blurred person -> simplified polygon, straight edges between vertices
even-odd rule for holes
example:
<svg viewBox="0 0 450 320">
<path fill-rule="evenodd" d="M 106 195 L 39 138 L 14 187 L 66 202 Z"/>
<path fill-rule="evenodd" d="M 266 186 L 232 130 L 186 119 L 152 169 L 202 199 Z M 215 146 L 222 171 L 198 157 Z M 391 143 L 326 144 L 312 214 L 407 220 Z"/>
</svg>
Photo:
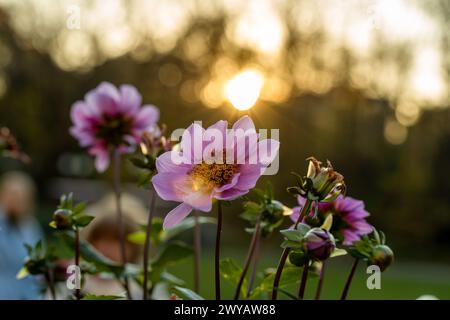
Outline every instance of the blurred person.
<svg viewBox="0 0 450 320">
<path fill-rule="evenodd" d="M 28 277 L 25 279 L 17 280 L 16 275 L 21 268 L 27 255 L 24 245 L 26 243 L 34 245 L 42 236 L 40 227 L 33 215 L 35 195 L 35 185 L 29 176 L 20 172 L 9 172 L 2 177 L 0 181 L 0 299 L 39 299 L 41 296 L 38 280 L 33 277 Z"/>
<path fill-rule="evenodd" d="M 87 208 L 86 212 L 95 217 L 91 224 L 83 230 L 82 237 L 101 253 L 106 257 L 116 262 L 121 263 L 120 245 L 120 235 L 117 221 L 115 199 L 113 194 L 106 196 L 96 204 Z M 139 230 L 139 224 L 145 223 L 146 210 L 140 200 L 129 194 L 122 194 L 122 211 L 125 230 L 125 239 L 130 234 Z M 124 295 L 125 290 L 120 282 L 112 276 L 101 274 L 96 276 L 86 275 L 85 279 L 85 283 L 82 288 L 83 292 L 98 295 Z M 138 263 L 142 255 L 142 247 L 126 240 L 127 263 Z M 142 295 L 140 287 L 130 280 L 130 288 L 133 298 L 138 298 Z"/>
</svg>

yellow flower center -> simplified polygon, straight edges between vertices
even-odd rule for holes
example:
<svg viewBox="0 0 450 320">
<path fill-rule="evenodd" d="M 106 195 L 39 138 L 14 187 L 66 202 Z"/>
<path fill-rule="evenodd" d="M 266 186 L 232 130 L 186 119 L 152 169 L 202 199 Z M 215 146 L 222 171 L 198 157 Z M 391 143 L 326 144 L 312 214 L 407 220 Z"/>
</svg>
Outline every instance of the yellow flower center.
<svg viewBox="0 0 450 320">
<path fill-rule="evenodd" d="M 194 183 L 194 188 L 200 188 L 205 187 L 210 188 L 219 187 L 224 185 L 230 183 L 234 175 L 238 170 L 238 166 L 235 164 L 210 164 L 202 163 L 197 165 L 191 170 L 190 174 L 193 179 Z"/>
</svg>

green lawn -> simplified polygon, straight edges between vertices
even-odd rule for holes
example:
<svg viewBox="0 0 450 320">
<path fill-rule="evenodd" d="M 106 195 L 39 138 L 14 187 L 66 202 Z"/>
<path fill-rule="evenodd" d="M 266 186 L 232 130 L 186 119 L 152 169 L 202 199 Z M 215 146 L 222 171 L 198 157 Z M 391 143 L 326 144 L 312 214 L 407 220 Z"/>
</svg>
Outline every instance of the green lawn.
<svg viewBox="0 0 450 320">
<path fill-rule="evenodd" d="M 397 261 L 387 271 L 382 274 L 380 290 L 369 290 L 366 286 L 367 275 L 364 263 L 360 262 L 349 293 L 348 299 L 415 299 L 422 295 L 427 294 L 435 295 L 440 299 L 450 299 L 450 266 L 446 265 L 420 264 L 412 262 Z M 338 257 L 328 262 L 322 294 L 322 299 L 338 299 L 350 269 L 352 261 L 350 257 Z M 201 295 L 210 299 L 214 298 L 214 268 L 212 252 L 204 252 L 202 259 Z M 192 289 L 193 278 L 192 261 L 188 260 L 183 264 L 169 270 L 186 281 L 188 287 Z M 275 252 L 263 253 L 261 257 L 260 267 L 261 271 L 268 267 L 275 267 L 280 253 Z M 238 252 L 232 248 L 224 248 L 222 257 L 232 256 L 242 266 L 246 252 Z M 234 289 L 229 283 L 222 279 L 222 295 L 224 299 L 232 299 Z M 314 295 L 317 284 L 317 278 L 308 279 L 306 298 L 311 299 Z M 287 290 L 295 294 L 298 286 L 294 283 Z M 280 294 L 280 298 L 289 299 L 286 295 Z"/>
</svg>

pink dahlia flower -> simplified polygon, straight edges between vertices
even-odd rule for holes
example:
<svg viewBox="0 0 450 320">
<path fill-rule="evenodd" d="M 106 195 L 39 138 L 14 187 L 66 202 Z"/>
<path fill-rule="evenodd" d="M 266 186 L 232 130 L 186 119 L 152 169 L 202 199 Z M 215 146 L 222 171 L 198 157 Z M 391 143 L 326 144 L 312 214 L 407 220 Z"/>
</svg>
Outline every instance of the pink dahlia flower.
<svg viewBox="0 0 450 320">
<path fill-rule="evenodd" d="M 222 200 L 233 200 L 245 194 L 256 185 L 257 181 L 264 171 L 274 160 L 278 152 L 279 142 L 272 139 L 261 140 L 252 121 L 248 116 L 244 116 L 233 125 L 232 130 L 227 130 L 227 121 L 219 121 L 205 130 L 197 123 L 192 124 L 182 135 L 180 145 L 182 150 L 173 150 L 165 153 L 157 158 L 156 165 L 158 173 L 152 178 L 153 186 L 163 200 L 181 202 L 177 207 L 167 214 L 164 221 L 164 228 L 169 228 L 180 222 L 194 209 L 206 212 L 211 211 L 213 199 Z"/>
<path fill-rule="evenodd" d="M 159 118 L 159 112 L 157 108 L 151 105 L 147 105 L 141 106 L 142 98 L 136 88 L 130 85 L 121 85 L 118 89 L 110 83 L 103 82 L 96 88 L 85 95 L 85 99 L 74 103 L 71 110 L 71 118 L 74 125 L 70 128 L 70 132 L 79 142 L 80 146 L 88 148 L 90 154 L 95 156 L 95 163 L 96 169 L 100 172 L 105 171 L 109 165 L 110 159 L 110 152 L 116 150 L 121 153 L 128 153 L 133 151 L 135 147 L 140 141 L 143 133 L 154 129 Z"/>
<path fill-rule="evenodd" d="M 361 236 L 373 232 L 373 227 L 365 220 L 370 214 L 364 209 L 364 202 L 353 198 L 340 195 L 337 199 L 331 202 L 319 202 L 317 210 L 318 212 L 318 217 L 317 225 L 321 225 L 327 215 L 331 213 L 333 216 L 333 224 L 330 230 L 332 234 L 342 241 L 342 245 L 350 245 L 354 242 L 360 240 Z M 305 199 L 299 195 L 298 199 L 299 207 L 293 208 L 293 212 L 290 217 L 295 223 L 297 220 L 301 209 L 305 203 Z M 308 217 L 302 221 L 305 223 L 310 224 L 309 222 L 315 213 L 316 207 L 316 203 L 314 203 Z"/>
</svg>

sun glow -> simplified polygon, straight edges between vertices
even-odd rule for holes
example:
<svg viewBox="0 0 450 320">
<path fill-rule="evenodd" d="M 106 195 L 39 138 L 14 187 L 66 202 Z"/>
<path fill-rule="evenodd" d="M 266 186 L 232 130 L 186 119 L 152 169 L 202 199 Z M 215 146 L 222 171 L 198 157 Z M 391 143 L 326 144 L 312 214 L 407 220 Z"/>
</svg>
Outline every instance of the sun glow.
<svg viewBox="0 0 450 320">
<path fill-rule="evenodd" d="M 263 76 L 261 73 L 255 70 L 247 70 L 238 74 L 226 83 L 225 90 L 225 94 L 227 98 L 236 109 L 241 110 L 247 110 L 254 106 L 256 102 L 260 95 L 261 89 L 264 81 Z"/>
</svg>

